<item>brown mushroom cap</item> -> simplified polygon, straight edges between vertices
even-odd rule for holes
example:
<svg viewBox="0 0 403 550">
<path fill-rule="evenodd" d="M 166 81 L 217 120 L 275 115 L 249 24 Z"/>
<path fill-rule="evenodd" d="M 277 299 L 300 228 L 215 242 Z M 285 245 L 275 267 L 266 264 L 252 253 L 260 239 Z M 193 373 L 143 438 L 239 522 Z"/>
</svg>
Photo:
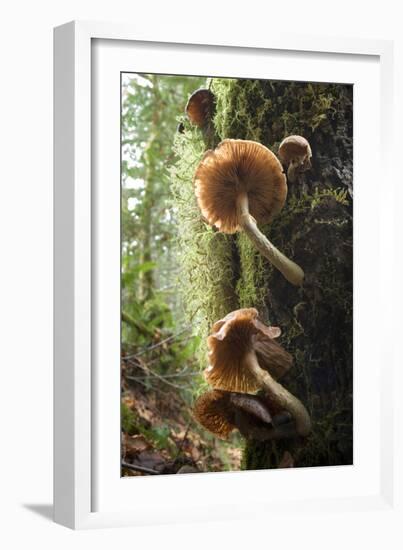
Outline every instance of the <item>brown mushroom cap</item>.
<svg viewBox="0 0 403 550">
<path fill-rule="evenodd" d="M 295 162 L 299 164 L 301 171 L 309 169 L 311 165 L 310 160 L 312 156 L 311 148 L 309 142 L 304 137 L 297 135 L 293 135 L 285 138 L 280 144 L 278 152 L 280 160 L 287 165 L 292 162 Z"/>
<path fill-rule="evenodd" d="M 258 435 L 267 438 L 274 432 L 271 413 L 265 400 L 258 396 L 217 390 L 210 390 L 203 394 L 196 400 L 193 410 L 193 414 L 196 420 L 205 428 L 215 435 L 225 440 L 231 432 L 237 428 L 246 437 L 254 436 Z"/>
<path fill-rule="evenodd" d="M 258 223 L 268 223 L 282 208 L 286 200 L 287 190 L 286 179 L 281 164 L 275 155 L 267 148 L 261 144 L 253 141 L 243 140 L 226 139 L 219 144 L 215 150 L 210 150 L 206 152 L 196 171 L 195 178 L 195 191 L 202 214 L 207 220 L 210 225 L 214 225 L 221 231 L 225 233 L 233 233 L 240 229 L 240 215 L 237 204 L 239 196 L 247 193 L 250 213 Z"/>
<path fill-rule="evenodd" d="M 279 327 L 268 327 L 258 320 L 258 311 L 252 307 L 234 311 L 213 325 L 213 333 L 208 337 L 209 359 L 210 366 L 205 370 L 205 379 L 215 388 L 229 391 L 250 393 L 259 390 L 259 385 L 255 377 L 248 368 L 248 356 L 251 351 L 256 351 L 262 360 L 261 367 L 271 373 L 274 377 L 285 373 L 291 366 L 292 358 L 281 346 L 272 340 L 281 334 Z"/>
<path fill-rule="evenodd" d="M 228 392 L 216 390 L 211 390 L 201 395 L 196 401 L 193 408 L 193 414 L 196 420 L 204 427 L 218 437 L 226 439 L 231 432 L 235 429 L 233 410 L 228 397 Z"/>
<path fill-rule="evenodd" d="M 200 128 L 204 128 L 210 121 L 213 115 L 215 107 L 215 98 L 213 94 L 209 89 L 202 88 L 195 91 L 190 97 L 185 108 L 188 117 L 190 122 Z"/>
<path fill-rule="evenodd" d="M 259 333 L 254 336 L 253 346 L 257 356 L 258 361 L 262 369 L 267 370 L 277 380 L 284 376 L 292 366 L 293 360 L 292 356 L 277 342 L 273 338 L 269 338 L 265 335 Z"/>
</svg>

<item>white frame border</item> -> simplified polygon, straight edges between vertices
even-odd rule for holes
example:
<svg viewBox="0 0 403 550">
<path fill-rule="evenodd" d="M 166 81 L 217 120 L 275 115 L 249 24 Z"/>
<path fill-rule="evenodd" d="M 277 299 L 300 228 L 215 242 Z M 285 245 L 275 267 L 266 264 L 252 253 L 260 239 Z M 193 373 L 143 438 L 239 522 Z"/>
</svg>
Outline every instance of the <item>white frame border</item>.
<svg viewBox="0 0 403 550">
<path fill-rule="evenodd" d="M 91 513 L 91 202 L 91 40 L 96 38 L 156 42 L 141 25 L 138 29 L 131 25 L 87 22 L 72 22 L 55 29 L 54 42 L 54 122 L 55 144 L 54 148 L 55 268 L 54 301 L 55 315 L 54 351 L 55 355 L 54 388 L 55 417 L 54 442 L 54 513 L 55 521 L 72 528 L 85 528 L 136 524 L 133 512 Z M 393 153 L 391 145 L 393 97 L 393 42 L 386 41 L 275 34 L 270 33 L 270 38 L 256 36 L 253 42 L 237 37 L 236 44 L 208 37 L 208 45 L 291 50 L 306 52 L 344 53 L 379 56 L 381 76 L 381 153 L 383 166 L 390 166 Z M 393 401 L 381 398 L 382 418 L 391 420 L 382 427 L 381 490 L 378 497 L 359 497 L 352 499 L 322 500 L 304 504 L 316 513 L 325 506 L 328 511 L 381 509 L 393 505 Z M 386 258 L 395 248 L 393 236 L 393 185 L 385 186 L 386 197 L 382 204 L 386 211 L 381 212 L 382 220 L 390 220 L 381 227 L 389 237 L 390 249 L 382 251 Z M 387 376 L 382 377 L 381 396 L 393 393 L 393 348 L 389 347 L 385 352 L 385 369 Z M 179 41 L 167 32 L 158 34 L 158 42 L 205 45 L 207 43 L 196 40 L 194 29 L 184 29 Z M 383 304 L 386 311 L 391 311 L 392 303 L 388 298 L 394 281 L 392 268 L 390 275 L 385 274 Z M 142 518 L 141 523 L 154 523 L 151 517 L 147 519 Z M 291 503 L 287 506 L 288 514 L 293 507 Z"/>
</svg>

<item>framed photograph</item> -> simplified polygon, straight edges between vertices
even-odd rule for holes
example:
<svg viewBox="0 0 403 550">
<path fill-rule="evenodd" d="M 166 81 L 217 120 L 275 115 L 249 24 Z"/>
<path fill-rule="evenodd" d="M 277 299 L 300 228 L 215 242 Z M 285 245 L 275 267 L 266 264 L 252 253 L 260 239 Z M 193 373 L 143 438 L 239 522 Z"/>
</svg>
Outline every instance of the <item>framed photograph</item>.
<svg viewBox="0 0 403 550">
<path fill-rule="evenodd" d="M 392 146 L 392 42 L 278 35 L 246 41 L 198 43 L 189 37 L 153 36 L 125 25 L 74 22 L 55 28 L 55 521 L 74 528 L 245 518 L 276 513 L 286 506 L 291 514 L 308 505 L 311 511 L 344 509 L 379 510 L 393 506 L 393 348 L 388 343 L 388 326 L 375 322 L 390 316 L 393 277 L 389 257 L 395 242 L 389 212 L 393 209 Z"/>
</svg>

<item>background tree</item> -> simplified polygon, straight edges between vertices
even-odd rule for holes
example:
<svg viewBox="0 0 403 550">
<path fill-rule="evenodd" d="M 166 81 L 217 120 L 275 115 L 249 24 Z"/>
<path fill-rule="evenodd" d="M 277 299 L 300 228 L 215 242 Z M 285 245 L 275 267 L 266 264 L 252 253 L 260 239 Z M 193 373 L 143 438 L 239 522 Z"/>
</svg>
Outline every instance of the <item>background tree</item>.
<svg viewBox="0 0 403 550">
<path fill-rule="evenodd" d="M 131 341 L 140 335 L 134 323 L 134 319 L 151 323 L 151 328 L 167 326 L 172 329 L 172 322 L 169 318 L 172 308 L 178 316 L 180 310 L 175 289 L 178 272 L 174 253 L 176 225 L 170 201 L 170 181 L 167 167 L 174 159 L 172 147 L 178 116 L 183 112 L 184 104 L 191 91 L 203 81 L 199 78 L 151 75 L 123 74 L 122 79 L 122 287 L 122 303 L 124 315 L 123 336 L 124 341 Z"/>
<path fill-rule="evenodd" d="M 178 262 L 179 251 L 177 236 L 185 229 L 178 225 L 177 209 L 172 200 L 172 185 L 168 167 L 178 160 L 172 147 L 179 120 L 183 119 L 184 108 L 191 93 L 205 82 L 205 78 L 140 74 L 122 74 L 122 107 L 121 120 L 122 142 L 122 349 L 122 475 L 145 475 L 155 473 L 176 473 L 184 466 L 194 471 L 240 469 L 239 438 L 229 443 L 219 441 L 203 431 L 193 419 L 191 409 L 194 395 L 204 384 L 195 356 L 200 341 L 196 333 L 197 325 L 184 318 L 181 289 L 182 283 L 182 270 Z"/>
</svg>

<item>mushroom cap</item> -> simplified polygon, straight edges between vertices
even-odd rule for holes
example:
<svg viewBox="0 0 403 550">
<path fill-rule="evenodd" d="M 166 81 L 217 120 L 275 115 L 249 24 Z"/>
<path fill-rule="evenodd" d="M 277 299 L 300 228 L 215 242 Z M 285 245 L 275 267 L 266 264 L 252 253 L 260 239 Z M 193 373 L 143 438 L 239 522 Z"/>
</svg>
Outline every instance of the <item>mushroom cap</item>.
<svg viewBox="0 0 403 550">
<path fill-rule="evenodd" d="M 190 97 L 185 108 L 186 113 L 191 123 L 200 128 L 204 128 L 211 119 L 215 108 L 215 98 L 212 92 L 208 89 L 204 88 L 200 88 L 194 92 Z"/>
<path fill-rule="evenodd" d="M 196 401 L 193 408 L 193 414 L 196 420 L 205 428 L 215 435 L 225 440 L 231 432 L 236 428 L 240 430 L 243 435 L 247 436 L 257 432 L 256 430 L 264 427 L 267 435 L 269 430 L 273 430 L 272 417 L 268 406 L 265 400 L 259 396 L 216 390 L 210 390 L 201 395 Z"/>
<path fill-rule="evenodd" d="M 282 166 L 276 156 L 267 148 L 261 144 L 253 141 L 243 140 L 226 139 L 219 144 L 215 150 L 208 150 L 197 167 L 195 175 L 195 192 L 202 214 L 207 220 L 210 225 L 214 225 L 221 231 L 225 233 L 233 233 L 240 229 L 240 216 L 237 204 L 239 196 L 246 193 L 248 197 L 250 214 L 254 217 L 257 223 L 268 223 L 283 208 L 287 194 L 287 185 Z"/>
<path fill-rule="evenodd" d="M 275 379 L 279 379 L 287 373 L 291 367 L 293 362 L 292 356 L 277 342 L 272 338 L 268 338 L 264 335 L 257 333 L 254 338 L 253 346 L 257 356 L 259 364 L 261 368 L 268 371 Z"/>
<path fill-rule="evenodd" d="M 233 409 L 229 399 L 229 393 L 217 390 L 210 390 L 201 395 L 194 404 L 193 409 L 193 416 L 202 426 L 218 437 L 226 439 L 230 433 L 235 429 Z"/>
<path fill-rule="evenodd" d="M 306 165 L 303 167 L 307 170 L 310 166 L 310 158 L 313 156 L 309 142 L 304 137 L 297 135 L 292 135 L 285 138 L 281 143 L 279 147 L 278 154 L 280 159 L 283 163 L 288 164 L 293 161 L 298 161 Z"/>
<path fill-rule="evenodd" d="M 287 371 L 291 365 L 292 360 L 290 355 L 278 344 L 272 341 L 282 333 L 278 327 L 268 327 L 258 320 L 258 311 L 254 308 L 246 308 L 234 311 L 213 325 L 212 334 L 208 337 L 209 359 L 209 367 L 204 371 L 207 382 L 216 389 L 238 392 L 249 393 L 257 391 L 259 386 L 255 378 L 248 368 L 248 360 L 252 351 L 259 353 L 262 360 L 261 367 L 268 371 L 275 377 L 277 373 L 281 374 Z M 266 346 L 261 344 L 266 342 Z"/>
</svg>

